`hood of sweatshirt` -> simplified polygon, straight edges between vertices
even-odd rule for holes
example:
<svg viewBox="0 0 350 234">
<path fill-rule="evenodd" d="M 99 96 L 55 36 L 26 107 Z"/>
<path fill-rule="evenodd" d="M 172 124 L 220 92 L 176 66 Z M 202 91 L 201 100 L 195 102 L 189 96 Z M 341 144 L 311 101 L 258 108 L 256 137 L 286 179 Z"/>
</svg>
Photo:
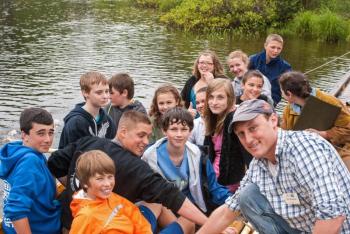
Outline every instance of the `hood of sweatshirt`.
<svg viewBox="0 0 350 234">
<path fill-rule="evenodd" d="M 68 113 L 68 114 L 64 119 L 64 123 L 67 123 L 69 119 L 70 119 L 75 116 L 80 115 L 78 116 L 82 116 L 86 119 L 93 124 L 93 116 L 82 108 L 85 104 L 86 103 L 78 103 L 73 110 Z"/>
<path fill-rule="evenodd" d="M 30 153 L 34 154 L 43 159 L 46 160 L 43 154 L 40 153 L 32 148 L 23 145 L 22 141 L 14 141 L 16 142 L 11 142 L 3 146 L 0 150 L 0 178 L 2 179 L 6 179 L 11 172 L 13 167 L 16 165 L 17 161 L 21 158 L 26 154 Z"/>
</svg>

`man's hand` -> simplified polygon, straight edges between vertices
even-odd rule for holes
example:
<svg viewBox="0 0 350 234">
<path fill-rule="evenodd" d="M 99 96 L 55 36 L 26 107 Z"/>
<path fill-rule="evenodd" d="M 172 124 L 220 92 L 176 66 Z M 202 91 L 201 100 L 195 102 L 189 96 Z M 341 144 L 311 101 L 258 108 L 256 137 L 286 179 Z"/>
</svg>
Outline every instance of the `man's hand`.
<svg viewBox="0 0 350 234">
<path fill-rule="evenodd" d="M 337 234 L 341 232 L 342 225 L 345 219 L 345 216 L 339 216 L 337 217 L 332 219 L 322 220 L 316 220 L 315 225 L 313 230 L 313 234 Z"/>
<path fill-rule="evenodd" d="M 222 233 L 223 234 L 238 234 L 237 230 L 233 227 L 229 227 L 225 229 Z"/>
</svg>

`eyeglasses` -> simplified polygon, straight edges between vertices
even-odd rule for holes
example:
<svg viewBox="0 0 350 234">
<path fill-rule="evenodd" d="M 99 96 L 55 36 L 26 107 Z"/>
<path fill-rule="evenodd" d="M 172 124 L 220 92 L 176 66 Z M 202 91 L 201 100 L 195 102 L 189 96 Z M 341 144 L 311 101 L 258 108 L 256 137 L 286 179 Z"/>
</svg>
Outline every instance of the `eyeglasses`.
<svg viewBox="0 0 350 234">
<path fill-rule="evenodd" d="M 210 66 L 208 65 L 212 66 L 214 64 L 211 62 L 203 61 L 199 61 L 198 64 L 203 65 L 207 65 Z"/>
</svg>

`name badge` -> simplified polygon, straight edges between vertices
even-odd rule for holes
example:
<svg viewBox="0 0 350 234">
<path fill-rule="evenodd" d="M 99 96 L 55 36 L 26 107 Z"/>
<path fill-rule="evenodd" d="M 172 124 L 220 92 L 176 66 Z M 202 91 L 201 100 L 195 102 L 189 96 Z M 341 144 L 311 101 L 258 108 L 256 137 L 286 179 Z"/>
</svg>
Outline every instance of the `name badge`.
<svg viewBox="0 0 350 234">
<path fill-rule="evenodd" d="M 300 205 L 300 200 L 299 202 L 298 195 L 295 193 L 284 193 L 282 196 L 282 197 L 286 204 L 291 205 Z"/>
</svg>

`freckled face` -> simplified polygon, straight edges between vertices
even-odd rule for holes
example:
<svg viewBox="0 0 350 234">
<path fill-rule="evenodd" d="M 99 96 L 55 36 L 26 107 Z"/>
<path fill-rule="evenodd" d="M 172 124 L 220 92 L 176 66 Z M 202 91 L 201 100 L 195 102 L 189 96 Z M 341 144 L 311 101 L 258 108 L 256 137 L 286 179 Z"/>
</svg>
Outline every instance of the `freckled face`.
<svg viewBox="0 0 350 234">
<path fill-rule="evenodd" d="M 106 199 L 111 195 L 115 184 L 115 178 L 113 174 L 106 174 L 100 175 L 102 174 L 97 174 L 94 176 L 89 178 L 88 188 L 87 190 L 87 194 L 90 198 L 95 199 L 97 198 Z"/>
</svg>

